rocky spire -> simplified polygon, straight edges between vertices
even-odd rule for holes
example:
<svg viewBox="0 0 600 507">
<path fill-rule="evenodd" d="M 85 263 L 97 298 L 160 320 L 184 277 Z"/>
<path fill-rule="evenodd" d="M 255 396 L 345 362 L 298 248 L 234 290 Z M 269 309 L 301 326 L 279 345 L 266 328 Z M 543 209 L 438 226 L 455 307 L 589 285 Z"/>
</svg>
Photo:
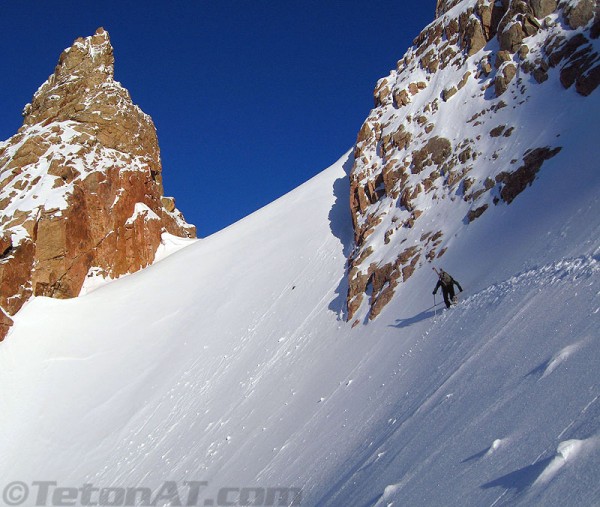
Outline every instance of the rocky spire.
<svg viewBox="0 0 600 507">
<path fill-rule="evenodd" d="M 93 37 L 78 38 L 72 46 L 62 53 L 54 72 L 35 94 L 31 103 L 26 105 L 23 112 L 24 120 L 24 127 L 51 122 L 76 121 L 88 132 L 94 134 L 105 147 L 134 155 L 141 155 L 152 160 L 158 169 L 160 162 L 160 156 L 155 127 L 150 117 L 142 112 L 132 101 L 128 91 L 114 80 L 114 57 L 109 35 L 103 28 L 99 28 Z"/>
<path fill-rule="evenodd" d="M 47 120 L 66 120 L 86 109 L 85 105 L 90 103 L 89 99 L 99 91 L 99 87 L 105 84 L 114 84 L 114 61 L 113 50 L 108 33 L 103 28 L 99 28 L 94 36 L 86 38 L 80 38 L 75 41 L 73 46 L 63 51 L 54 72 L 35 94 L 32 103 L 26 106 L 24 125 L 32 125 Z"/>
<path fill-rule="evenodd" d="M 11 318 L 31 295 L 65 298 L 78 296 L 87 274 L 93 271 L 112 278 L 141 269 L 152 262 L 164 232 L 183 237 L 195 237 L 195 228 L 184 221 L 172 198 L 163 197 L 162 169 L 156 131 L 151 118 L 134 105 L 127 90 L 114 80 L 114 56 L 108 33 L 100 27 L 93 36 L 79 39 L 62 53 L 54 72 L 35 94 L 31 103 L 24 107 L 24 124 L 15 136 L 0 145 L 0 340 L 10 326 Z"/>
</svg>

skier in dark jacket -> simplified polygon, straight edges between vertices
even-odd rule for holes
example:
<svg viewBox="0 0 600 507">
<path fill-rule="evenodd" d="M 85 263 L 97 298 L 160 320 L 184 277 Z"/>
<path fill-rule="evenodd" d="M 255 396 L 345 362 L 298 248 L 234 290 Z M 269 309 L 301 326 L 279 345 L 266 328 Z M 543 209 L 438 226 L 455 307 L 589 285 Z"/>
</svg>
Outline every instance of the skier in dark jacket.
<svg viewBox="0 0 600 507">
<path fill-rule="evenodd" d="M 441 286 L 444 299 L 445 303 L 448 309 L 454 301 L 455 295 L 454 286 L 455 284 L 461 293 L 463 290 L 459 283 L 453 279 L 451 275 L 440 269 L 438 275 L 439 275 L 439 279 L 437 283 L 433 292 L 434 296 L 438 290 Z"/>
</svg>

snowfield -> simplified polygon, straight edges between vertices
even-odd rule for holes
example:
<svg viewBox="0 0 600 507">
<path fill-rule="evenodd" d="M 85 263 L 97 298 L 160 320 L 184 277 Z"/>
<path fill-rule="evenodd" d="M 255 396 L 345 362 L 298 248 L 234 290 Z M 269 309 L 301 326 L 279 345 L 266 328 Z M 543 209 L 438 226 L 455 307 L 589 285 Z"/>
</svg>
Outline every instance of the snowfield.
<svg viewBox="0 0 600 507">
<path fill-rule="evenodd" d="M 204 481 L 196 505 L 222 504 L 240 505 L 239 488 L 301 488 L 301 505 L 368 506 L 595 505 L 600 501 L 600 283 L 599 170 L 591 133 L 573 137 L 571 148 L 545 164 L 536 183 L 511 204 L 468 225 L 441 264 L 466 288 L 457 307 L 449 310 L 434 309 L 431 292 L 437 279 L 428 264 L 421 267 L 374 322 L 353 328 L 344 320 L 345 262 L 352 242 L 347 173 L 353 163 L 349 155 L 293 192 L 225 230 L 181 249 L 145 270 L 104 285 L 75 300 L 34 299 L 15 317 L 15 326 L 0 348 L 1 487 L 15 480 L 29 485 L 31 499 L 38 491 L 32 481 L 56 481 L 47 488 L 81 488 L 87 483 L 99 488 L 148 488 L 158 495 L 155 505 L 178 505 L 176 497 L 162 489 L 164 481 L 174 481 L 183 490 L 185 481 Z M 567 154 L 579 153 L 571 168 L 564 167 Z M 267 505 L 266 499 L 254 498 L 252 505 Z"/>
<path fill-rule="evenodd" d="M 429 77 L 416 57 L 405 60 L 406 72 L 394 70 L 387 79 L 392 88 L 418 86 L 403 109 L 394 106 L 390 87 L 386 111 L 371 111 L 383 134 L 396 132 L 404 122 L 414 141 L 396 152 L 399 161 L 431 138 L 420 134 L 443 136 L 452 147 L 473 146 L 473 181 L 492 184 L 477 203 L 465 201 L 464 173 L 454 184 L 443 183 L 414 197 L 422 217 L 386 236 L 400 214 L 411 215 L 395 198 L 373 202 L 382 220 L 367 242 L 374 249 L 362 262 L 387 263 L 434 231 L 443 232 L 436 263 L 427 263 L 425 250 L 415 271 L 374 321 L 369 322 L 366 302 L 347 323 L 347 261 L 355 242 L 349 204 L 353 149 L 304 185 L 228 228 L 203 240 L 186 240 L 165 234 L 153 266 L 116 280 L 106 280 L 92 267 L 78 298 L 67 300 L 34 297 L 18 312 L 0 351 L 0 505 L 282 505 L 362 507 L 600 506 L 600 153 L 598 140 L 599 90 L 585 98 L 560 83 L 560 67 L 548 69 L 548 80 L 540 83 L 520 69 L 501 99 L 477 77 L 482 56 L 498 55 L 496 38 L 462 67 L 450 65 Z M 497 198 L 497 176 L 522 160 L 532 149 L 552 149 L 532 184 L 509 205 Z M 465 288 L 456 307 L 434 306 L 432 291 L 437 281 L 433 267 L 446 269 Z M 17 203 L 17 192 L 6 212 L 33 212 L 41 201 L 65 208 L 64 190 L 41 186 Z M 62 143 L 15 181 L 15 187 L 48 172 L 50 156 L 73 155 L 73 125 L 65 123 Z M 100 153 L 98 170 L 116 164 L 140 169 L 141 159 L 121 159 L 115 150 Z M 369 170 L 376 168 L 382 147 L 375 135 L 363 160 Z M 541 32 L 528 40 L 532 63 L 546 48 L 546 34 Z M 409 176 L 414 182 L 439 169 L 431 164 Z M 139 205 L 132 217 L 158 218 L 147 206 Z M 456 85 L 467 80 L 447 102 L 440 97 L 448 85 Z M 554 13 L 545 23 L 558 35 L 564 30 Z M 469 224 L 468 212 L 485 203 L 487 211 Z M 447 17 L 476 2 L 469 0 L 456 5 Z M 14 230 L 13 242 L 27 234 L 23 227 Z"/>
</svg>

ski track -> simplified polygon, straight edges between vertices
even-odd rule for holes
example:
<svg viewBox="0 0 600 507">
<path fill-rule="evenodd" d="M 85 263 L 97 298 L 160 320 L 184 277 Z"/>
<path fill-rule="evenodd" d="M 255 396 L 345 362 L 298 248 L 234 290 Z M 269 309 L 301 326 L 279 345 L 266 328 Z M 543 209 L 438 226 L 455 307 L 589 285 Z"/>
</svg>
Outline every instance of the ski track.
<svg viewBox="0 0 600 507">
<path fill-rule="evenodd" d="M 600 265 L 597 254 L 562 259 L 542 266 L 531 268 L 485 288 L 466 298 L 454 307 L 433 318 L 431 323 L 418 340 L 399 358 L 406 360 L 431 336 L 439 335 L 441 328 L 468 319 L 474 314 L 485 314 L 489 308 L 494 307 L 520 293 L 534 296 L 549 287 L 558 290 L 561 286 L 580 283 L 598 276 L 600 272 Z M 489 335 L 486 341 L 470 344 L 457 352 L 463 357 L 453 357 L 446 362 L 460 365 L 451 372 L 443 373 L 433 382 L 437 387 L 387 435 L 383 435 L 375 449 L 351 475 L 352 477 L 369 468 L 389 452 L 389 438 L 394 434 L 402 435 L 406 427 L 418 423 L 419 418 L 426 419 L 432 416 L 431 412 L 453 395 L 449 387 L 482 356 L 486 356 L 497 347 L 497 340 L 512 329 L 530 313 L 530 306 L 538 304 L 531 296 L 519 309 Z M 544 455 L 555 454 L 553 459 L 542 471 L 529 489 L 538 489 L 551 481 L 564 465 L 576 459 L 585 450 L 590 451 L 596 448 L 599 438 L 595 436 L 585 440 L 572 439 L 561 442 L 564 435 L 576 423 L 577 417 L 555 437 L 559 443 L 554 453 L 550 447 L 544 449 L 530 465 L 535 466 Z M 401 500 L 403 488 L 435 463 L 439 456 L 445 450 L 440 448 L 432 452 L 423 460 L 411 468 L 398 483 L 388 484 L 378 498 L 369 504 L 375 507 L 386 505 L 396 505 L 395 500 Z M 565 346 L 545 362 L 538 381 L 543 380 L 585 347 L 590 340 L 586 339 Z M 480 456 L 490 460 L 498 450 L 510 446 L 517 436 L 496 439 Z M 511 490 L 505 488 L 496 499 L 488 505 L 497 506 Z M 580 412 L 580 417 L 600 398 L 597 394 Z M 390 464 L 403 453 L 402 448 L 388 459 Z M 495 411 L 508 400 L 499 400 Z M 438 372 L 444 368 L 443 363 L 438 366 Z M 521 492 L 513 501 L 525 494 Z M 326 500 L 324 504 L 331 505 L 330 500 Z M 518 384 L 522 379 L 514 379 Z M 451 348 L 456 348 L 456 343 Z"/>
<path fill-rule="evenodd" d="M 533 268 L 515 275 L 504 281 L 492 285 L 467 298 L 454 309 L 464 310 L 464 306 L 471 310 L 479 310 L 496 302 L 498 298 L 507 296 L 511 293 L 526 287 L 533 288 L 546 288 L 548 285 L 552 287 L 565 282 L 574 282 L 584 278 L 589 278 L 600 273 L 599 255 L 588 255 L 572 258 L 566 258 L 537 268 Z"/>
</svg>

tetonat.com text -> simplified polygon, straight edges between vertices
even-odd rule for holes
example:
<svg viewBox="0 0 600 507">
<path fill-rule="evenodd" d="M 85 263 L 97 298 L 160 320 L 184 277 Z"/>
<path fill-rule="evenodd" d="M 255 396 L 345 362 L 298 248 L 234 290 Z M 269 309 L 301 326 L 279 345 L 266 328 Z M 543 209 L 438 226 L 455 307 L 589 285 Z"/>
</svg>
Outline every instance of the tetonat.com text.
<svg viewBox="0 0 600 507">
<path fill-rule="evenodd" d="M 121 507 L 130 506 L 134 507 L 195 506 L 235 507 L 240 506 L 300 506 L 302 499 L 301 489 L 290 487 L 221 487 L 214 498 L 205 498 L 202 493 L 204 488 L 209 484 L 205 481 L 166 481 L 159 487 L 154 489 L 142 486 L 118 487 L 101 487 L 88 482 L 78 487 L 60 485 L 54 481 L 33 481 L 29 483 L 15 480 L 4 487 L 1 495 L 5 506 L 44 506 L 61 507 L 65 506 Z"/>
</svg>

